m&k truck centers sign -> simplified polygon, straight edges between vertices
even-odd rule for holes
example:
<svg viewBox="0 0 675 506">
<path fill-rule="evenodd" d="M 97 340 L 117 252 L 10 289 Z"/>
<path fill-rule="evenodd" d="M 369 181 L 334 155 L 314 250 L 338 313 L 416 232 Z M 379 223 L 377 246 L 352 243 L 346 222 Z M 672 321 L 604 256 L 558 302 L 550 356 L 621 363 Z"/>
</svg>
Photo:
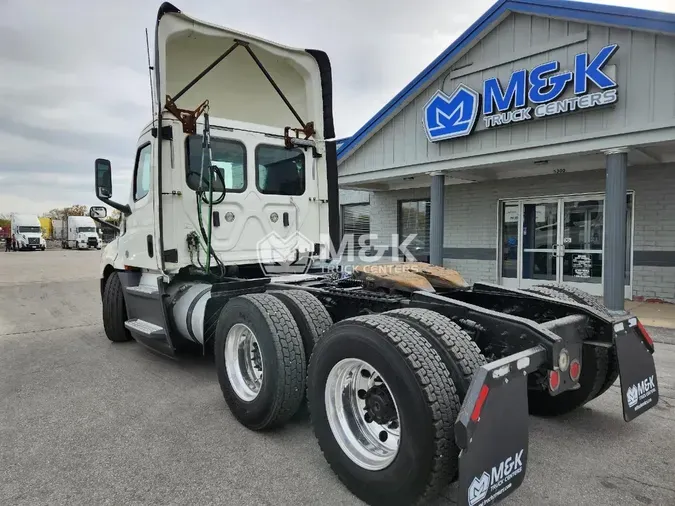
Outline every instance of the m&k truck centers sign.
<svg viewBox="0 0 675 506">
<path fill-rule="evenodd" d="M 484 128 L 489 128 L 613 104 L 618 100 L 617 82 L 602 70 L 618 49 L 617 43 L 603 47 L 593 58 L 588 52 L 575 55 L 573 70 L 560 72 L 560 61 L 551 61 L 538 65 L 530 70 L 524 69 L 512 73 L 505 87 L 494 77 L 483 81 L 481 105 L 481 93 L 461 83 L 450 96 L 439 89 L 424 106 L 423 115 L 424 128 L 429 141 L 433 142 L 467 136 L 473 132 L 481 109 Z M 574 89 L 572 97 L 559 99 L 570 88 Z M 593 83 L 598 90 L 590 91 Z"/>
</svg>

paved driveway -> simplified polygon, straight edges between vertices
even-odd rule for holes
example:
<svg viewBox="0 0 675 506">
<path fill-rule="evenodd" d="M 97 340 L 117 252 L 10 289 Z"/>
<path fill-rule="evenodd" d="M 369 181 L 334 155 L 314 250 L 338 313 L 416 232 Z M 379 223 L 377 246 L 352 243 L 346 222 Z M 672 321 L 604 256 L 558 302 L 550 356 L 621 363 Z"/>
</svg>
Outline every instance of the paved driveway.
<svg viewBox="0 0 675 506">
<path fill-rule="evenodd" d="M 336 505 L 359 504 L 332 474 L 315 443 L 307 418 L 301 416 L 287 427 L 270 434 L 253 433 L 239 425 L 226 409 L 210 358 L 195 358 L 173 361 L 155 355 L 135 343 L 112 344 L 103 336 L 97 278 L 99 251 L 53 251 L 0 254 L 0 505 L 142 505 Z M 662 398 L 658 406 L 630 424 L 623 423 L 617 386 L 576 413 L 554 420 L 531 419 L 531 451 L 525 484 L 502 504 L 531 506 L 568 504 L 596 506 L 675 505 L 675 346 L 659 343 L 656 357 Z"/>
</svg>

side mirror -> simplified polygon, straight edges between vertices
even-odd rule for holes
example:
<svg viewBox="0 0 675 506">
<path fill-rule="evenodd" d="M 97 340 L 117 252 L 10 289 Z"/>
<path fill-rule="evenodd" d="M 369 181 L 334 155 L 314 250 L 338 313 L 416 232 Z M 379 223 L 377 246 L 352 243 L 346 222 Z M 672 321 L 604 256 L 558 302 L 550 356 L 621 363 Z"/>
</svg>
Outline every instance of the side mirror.
<svg viewBox="0 0 675 506">
<path fill-rule="evenodd" d="M 106 208 L 102 206 L 95 206 L 90 208 L 89 213 L 91 218 L 94 218 L 103 219 L 107 217 L 107 208 Z"/>
<path fill-rule="evenodd" d="M 95 183 L 96 195 L 98 199 L 123 213 L 125 215 L 131 214 L 131 208 L 127 205 L 120 204 L 111 200 L 112 196 L 112 173 L 110 160 L 104 159 L 96 159 L 95 164 Z M 98 207 L 97 209 L 102 209 L 107 213 L 104 208 Z M 95 218 L 90 212 L 90 217 Z"/>
<path fill-rule="evenodd" d="M 109 160 L 105 159 L 97 159 L 95 162 L 95 178 L 96 194 L 99 199 L 108 199 L 112 198 L 112 187 L 111 164 Z"/>
</svg>

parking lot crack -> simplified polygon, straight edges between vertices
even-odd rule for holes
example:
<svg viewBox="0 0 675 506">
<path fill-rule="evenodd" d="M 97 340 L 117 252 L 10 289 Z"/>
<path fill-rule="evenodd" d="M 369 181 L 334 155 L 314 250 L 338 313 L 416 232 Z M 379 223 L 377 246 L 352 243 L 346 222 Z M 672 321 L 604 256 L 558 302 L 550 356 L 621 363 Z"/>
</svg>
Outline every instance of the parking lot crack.
<svg viewBox="0 0 675 506">
<path fill-rule="evenodd" d="M 96 323 L 84 323 L 86 324 L 72 325 L 73 326 L 54 327 L 50 328 L 33 330 L 16 332 L 8 333 L 4 333 L 0 334 L 0 337 L 13 336 L 17 335 L 30 334 L 34 334 L 54 331 L 80 328 L 91 327 L 92 325 L 96 325 Z"/>
</svg>

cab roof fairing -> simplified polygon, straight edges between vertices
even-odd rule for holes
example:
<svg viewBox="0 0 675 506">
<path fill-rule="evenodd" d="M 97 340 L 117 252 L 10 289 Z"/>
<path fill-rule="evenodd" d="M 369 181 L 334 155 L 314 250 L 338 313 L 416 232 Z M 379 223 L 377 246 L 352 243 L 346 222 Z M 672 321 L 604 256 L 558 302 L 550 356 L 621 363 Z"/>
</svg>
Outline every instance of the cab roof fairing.
<svg viewBox="0 0 675 506">
<path fill-rule="evenodd" d="M 324 124 L 321 74 L 317 61 L 307 50 L 288 47 L 240 32 L 204 22 L 185 15 L 166 2 L 159 10 L 157 23 L 155 62 L 156 91 L 163 113 L 167 95 L 174 96 L 237 41 L 247 42 L 304 122 L 314 122 L 315 140 L 323 140 Z M 195 110 L 204 100 L 209 100 L 209 114 L 219 118 L 271 126 L 282 130 L 287 126 L 298 128 L 302 127 L 243 46 L 237 47 L 177 101 L 178 108 Z"/>
</svg>

